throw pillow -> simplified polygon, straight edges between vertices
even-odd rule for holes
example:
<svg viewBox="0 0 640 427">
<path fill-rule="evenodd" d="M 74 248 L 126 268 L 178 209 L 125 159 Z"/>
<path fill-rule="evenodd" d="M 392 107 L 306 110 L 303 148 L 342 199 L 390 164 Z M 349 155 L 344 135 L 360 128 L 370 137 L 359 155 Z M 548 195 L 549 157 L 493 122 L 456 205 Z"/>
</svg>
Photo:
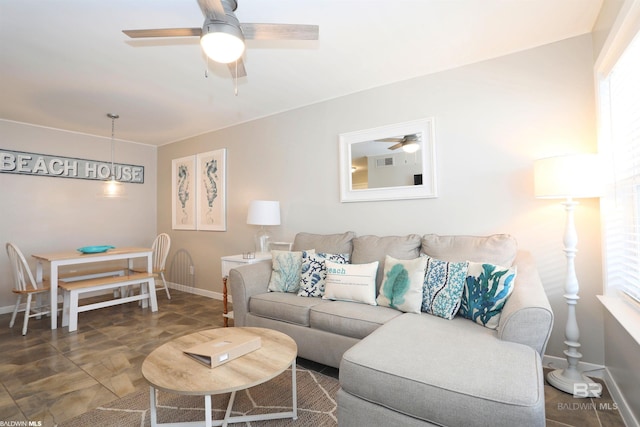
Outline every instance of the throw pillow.
<svg viewBox="0 0 640 427">
<path fill-rule="evenodd" d="M 469 262 L 449 262 L 436 259 L 427 256 L 427 266 L 424 278 L 423 297 L 421 311 L 438 316 L 449 320 L 453 318 L 459 309 L 461 302 L 461 297 L 464 287 Z"/>
<path fill-rule="evenodd" d="M 319 297 L 323 296 L 325 288 L 325 280 L 327 275 L 326 262 L 327 260 L 341 264 L 346 264 L 349 260 L 349 254 L 341 254 L 313 253 L 303 252 L 302 261 L 300 287 L 297 295 L 305 297 Z"/>
<path fill-rule="evenodd" d="M 303 251 L 298 251 L 297 252 L 272 250 L 272 272 L 267 290 L 274 292 L 288 292 L 293 293 L 298 292 L 301 276 L 301 272 Z"/>
<path fill-rule="evenodd" d="M 329 261 L 326 261 L 327 273 L 325 288 L 324 299 L 349 301 L 376 305 L 376 274 L 378 267 L 378 261 L 366 264 L 340 264 Z"/>
<path fill-rule="evenodd" d="M 385 259 L 383 283 L 376 301 L 378 305 L 389 307 L 405 312 L 420 313 L 423 294 L 423 285 L 427 261 L 427 257 L 421 257 L 410 260 L 400 260 L 387 255 Z"/>
<path fill-rule="evenodd" d="M 512 292 L 516 275 L 516 267 L 508 268 L 486 263 L 469 262 L 469 267 L 466 279 L 466 284 L 463 291 L 460 312 L 462 316 L 470 319 L 490 329 L 497 329 L 502 309 L 507 299 Z"/>
</svg>

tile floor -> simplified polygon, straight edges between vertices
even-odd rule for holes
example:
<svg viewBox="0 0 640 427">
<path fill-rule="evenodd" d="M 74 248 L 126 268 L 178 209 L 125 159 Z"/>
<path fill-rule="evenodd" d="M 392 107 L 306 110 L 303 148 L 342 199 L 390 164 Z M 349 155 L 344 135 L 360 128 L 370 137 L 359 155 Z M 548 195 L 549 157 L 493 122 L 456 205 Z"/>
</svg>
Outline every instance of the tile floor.
<svg viewBox="0 0 640 427">
<path fill-rule="evenodd" d="M 13 329 L 8 328 L 10 314 L 0 315 L 0 424 L 17 421 L 42 421 L 42 426 L 51 426 L 131 393 L 148 387 L 140 372 L 142 361 L 151 350 L 174 337 L 205 328 L 222 327 L 222 302 L 216 300 L 172 290 L 172 299 L 168 301 L 164 292 L 158 292 L 160 310 L 156 314 L 133 303 L 79 314 L 79 331 L 69 334 L 64 327 L 53 332 L 49 328 L 49 318 L 30 320 L 28 334 L 24 337 L 20 334 L 22 318 L 20 314 Z M 551 427 L 568 426 L 621 427 L 625 425 L 607 392 L 602 399 L 575 399 L 546 385 L 545 389 L 547 425 Z M 302 360 L 301 365 L 335 377 L 339 374 L 336 369 Z"/>
</svg>

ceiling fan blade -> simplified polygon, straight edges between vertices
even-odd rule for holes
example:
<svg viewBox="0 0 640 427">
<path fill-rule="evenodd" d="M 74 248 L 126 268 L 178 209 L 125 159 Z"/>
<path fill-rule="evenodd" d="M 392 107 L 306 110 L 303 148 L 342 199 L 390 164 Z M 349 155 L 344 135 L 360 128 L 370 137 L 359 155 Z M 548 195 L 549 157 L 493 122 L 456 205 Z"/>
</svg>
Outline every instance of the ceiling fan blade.
<svg viewBox="0 0 640 427">
<path fill-rule="evenodd" d="M 378 142 L 403 142 L 404 140 L 404 138 L 394 137 L 389 137 L 391 138 L 386 138 L 375 140 Z"/>
<path fill-rule="evenodd" d="M 221 21 L 226 21 L 226 14 L 221 0 L 198 0 L 199 6 L 202 12 L 205 17 L 210 18 Z"/>
<path fill-rule="evenodd" d="M 245 39 L 266 40 L 317 40 L 319 36 L 319 25 L 278 24 L 258 23 L 241 23 L 240 25 Z"/>
<path fill-rule="evenodd" d="M 404 143 L 402 142 L 400 142 L 396 144 L 390 147 L 389 146 L 389 150 L 395 150 L 399 148 L 403 147 Z"/>
<path fill-rule="evenodd" d="M 149 29 L 127 30 L 123 30 L 123 33 L 132 38 L 164 37 L 174 37 L 197 36 L 201 36 L 202 28 L 167 28 L 165 29 Z"/>
<path fill-rule="evenodd" d="M 239 58 L 236 62 L 232 62 L 227 64 L 232 77 L 236 77 L 239 78 L 247 76 L 247 75 L 244 64 L 242 58 Z M 236 66 L 237 63 L 237 68 Z"/>
</svg>

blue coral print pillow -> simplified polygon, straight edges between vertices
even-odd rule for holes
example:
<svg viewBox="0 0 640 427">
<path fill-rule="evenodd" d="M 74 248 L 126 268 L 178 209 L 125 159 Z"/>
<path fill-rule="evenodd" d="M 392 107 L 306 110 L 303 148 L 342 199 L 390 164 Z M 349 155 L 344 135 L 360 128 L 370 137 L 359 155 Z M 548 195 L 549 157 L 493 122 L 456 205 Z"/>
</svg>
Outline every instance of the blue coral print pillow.
<svg viewBox="0 0 640 427">
<path fill-rule="evenodd" d="M 422 289 L 427 261 L 426 257 L 421 257 L 410 260 L 400 260 L 387 255 L 385 259 L 383 282 L 377 300 L 377 305 L 389 307 L 405 312 L 419 313 L 422 300 Z"/>
<path fill-rule="evenodd" d="M 496 329 L 499 323 L 501 312 L 508 297 L 512 293 L 516 275 L 516 267 L 508 268 L 486 263 L 469 262 L 469 266 L 462 298 L 460 310 L 461 316 L 472 320 L 490 329 Z"/>
<path fill-rule="evenodd" d="M 327 272 L 326 263 L 327 260 L 341 264 L 347 264 L 349 261 L 349 254 L 341 254 L 315 253 L 304 252 L 302 256 L 302 261 L 300 287 L 298 293 L 299 296 L 308 297 L 322 297 L 324 294 Z"/>
<path fill-rule="evenodd" d="M 468 262 L 447 262 L 426 256 L 428 261 L 424 279 L 423 296 L 421 311 L 450 320 L 455 316 L 460 307 L 462 294 L 467 276 Z"/>
<path fill-rule="evenodd" d="M 281 292 L 298 293 L 301 275 L 302 260 L 303 251 L 298 251 L 294 252 L 273 250 L 271 251 L 272 257 L 272 272 L 267 290 L 274 292 Z"/>
</svg>

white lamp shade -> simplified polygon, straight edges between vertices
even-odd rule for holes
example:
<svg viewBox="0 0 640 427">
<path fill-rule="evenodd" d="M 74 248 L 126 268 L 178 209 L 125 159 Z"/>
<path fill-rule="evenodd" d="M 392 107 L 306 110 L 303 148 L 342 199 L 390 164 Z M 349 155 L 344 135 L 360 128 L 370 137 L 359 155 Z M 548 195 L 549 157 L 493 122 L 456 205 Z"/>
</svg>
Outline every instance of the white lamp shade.
<svg viewBox="0 0 640 427">
<path fill-rule="evenodd" d="M 602 192 L 602 170 L 598 154 L 573 154 L 540 159 L 535 161 L 534 166 L 535 190 L 535 196 L 539 198 L 580 198 L 599 197 Z"/>
<path fill-rule="evenodd" d="M 247 224 L 258 225 L 280 225 L 280 206 L 279 201 L 273 201 L 255 200 L 250 203 L 247 218 Z"/>
</svg>

